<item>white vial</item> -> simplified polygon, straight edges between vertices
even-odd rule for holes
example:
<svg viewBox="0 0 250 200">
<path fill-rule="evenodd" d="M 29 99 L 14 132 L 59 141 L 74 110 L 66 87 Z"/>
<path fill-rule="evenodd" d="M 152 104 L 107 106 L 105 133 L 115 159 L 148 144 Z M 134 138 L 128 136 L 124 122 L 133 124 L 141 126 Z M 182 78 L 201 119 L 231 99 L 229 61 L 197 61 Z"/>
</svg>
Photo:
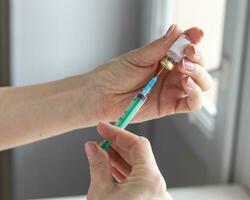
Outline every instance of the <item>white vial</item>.
<svg viewBox="0 0 250 200">
<path fill-rule="evenodd" d="M 161 60 L 160 64 L 168 70 L 172 70 L 174 66 L 174 63 L 176 63 L 180 61 L 184 56 L 184 51 L 186 46 L 191 43 L 190 39 L 185 35 L 181 35 L 173 44 L 170 48 L 167 53 L 167 57 Z"/>
</svg>

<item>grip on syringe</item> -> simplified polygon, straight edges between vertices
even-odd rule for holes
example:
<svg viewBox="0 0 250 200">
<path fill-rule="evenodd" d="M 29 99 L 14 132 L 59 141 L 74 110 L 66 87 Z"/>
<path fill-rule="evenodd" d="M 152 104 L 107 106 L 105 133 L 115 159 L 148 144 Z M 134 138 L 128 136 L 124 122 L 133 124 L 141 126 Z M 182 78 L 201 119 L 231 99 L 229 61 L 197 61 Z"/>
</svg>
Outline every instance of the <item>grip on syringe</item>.
<svg viewBox="0 0 250 200">
<path fill-rule="evenodd" d="M 133 118 L 138 111 L 144 103 L 147 97 L 147 96 L 150 92 L 157 81 L 157 76 L 153 77 L 143 89 L 137 96 L 129 105 L 126 109 L 122 116 L 119 119 L 116 124 L 116 126 L 121 128 L 125 129 L 128 124 Z M 112 141 L 106 140 L 102 143 L 101 147 L 106 151 L 108 151 Z M 139 98 L 142 97 L 144 98 Z"/>
</svg>

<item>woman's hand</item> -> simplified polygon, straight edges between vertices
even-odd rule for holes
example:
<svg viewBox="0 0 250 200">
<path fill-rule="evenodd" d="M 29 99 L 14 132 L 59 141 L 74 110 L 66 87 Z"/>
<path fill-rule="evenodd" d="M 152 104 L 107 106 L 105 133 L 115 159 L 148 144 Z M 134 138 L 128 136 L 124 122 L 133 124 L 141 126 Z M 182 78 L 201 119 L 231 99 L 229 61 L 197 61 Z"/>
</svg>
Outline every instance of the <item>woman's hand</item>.
<svg viewBox="0 0 250 200">
<path fill-rule="evenodd" d="M 166 56 L 167 51 L 173 43 L 183 32 L 176 25 L 172 25 L 164 36 L 144 47 L 127 53 L 99 67 L 91 73 L 94 87 L 94 104 L 98 120 L 111 121 L 117 120 L 132 99 L 147 82 L 152 76 L 156 74 L 160 67 L 159 61 Z M 202 30 L 198 28 L 190 28 L 183 33 L 191 39 L 192 44 L 188 45 L 185 50 L 186 57 L 179 63 L 177 63 L 172 71 L 165 71 L 161 74 L 157 83 L 147 101 L 136 116 L 134 121 L 142 121 L 177 113 L 195 111 L 201 108 L 202 104 L 202 93 L 210 88 L 211 82 L 211 77 L 202 66 L 204 63 L 202 52 L 196 44 L 199 43 L 203 36 Z"/>
<path fill-rule="evenodd" d="M 176 25 L 170 28 L 166 35 L 161 38 L 142 48 L 132 51 L 113 60 L 99 67 L 95 70 L 86 74 L 81 75 L 47 83 L 20 87 L 10 87 L 0 88 L 0 133 L 0 150 L 11 148 L 50 137 L 75 129 L 95 125 L 99 121 L 114 121 L 118 119 L 129 103 L 139 91 L 159 69 L 159 61 L 166 56 L 167 51 L 176 39 L 183 33 Z M 176 65 L 172 71 L 164 71 L 160 76 L 147 101 L 136 116 L 134 121 L 142 121 L 176 113 L 194 111 L 200 108 L 202 104 L 202 92 L 210 88 L 211 78 L 202 66 L 204 62 L 202 53 L 196 45 L 201 39 L 203 35 L 202 31 L 197 28 L 192 28 L 184 32 L 191 40 L 192 44 L 186 47 L 185 52 L 186 58 Z"/>
<path fill-rule="evenodd" d="M 100 123 L 98 126 L 98 131 L 100 135 L 107 139 L 112 141 L 112 147 L 108 153 L 108 154 L 103 150 L 95 142 L 86 142 L 85 147 L 90 166 L 91 182 L 88 194 L 88 200 L 97 200 L 101 199 L 118 200 L 172 200 L 171 196 L 167 193 L 165 182 L 158 168 L 149 142 L 146 138 L 137 136 L 125 130 L 118 128 L 107 123 Z M 112 177 L 116 179 L 117 183 L 113 181 Z"/>
</svg>

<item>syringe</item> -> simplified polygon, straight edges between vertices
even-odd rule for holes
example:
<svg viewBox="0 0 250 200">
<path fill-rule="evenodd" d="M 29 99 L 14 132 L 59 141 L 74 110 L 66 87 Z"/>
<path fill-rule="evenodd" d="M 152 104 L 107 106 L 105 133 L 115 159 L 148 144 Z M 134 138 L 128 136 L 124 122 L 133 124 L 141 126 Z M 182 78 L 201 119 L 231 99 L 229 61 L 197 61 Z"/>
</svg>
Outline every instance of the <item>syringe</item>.
<svg viewBox="0 0 250 200">
<path fill-rule="evenodd" d="M 125 129 L 130 122 L 134 117 L 139 110 L 145 102 L 149 93 L 150 93 L 153 87 L 157 81 L 157 79 L 161 72 L 163 71 L 164 67 L 162 67 L 162 68 L 158 73 L 158 74 L 151 79 L 147 84 L 136 96 L 129 105 L 125 111 L 119 119 L 115 124 L 115 126 Z M 111 144 L 111 141 L 105 139 L 101 146 L 104 150 L 108 151 L 109 148 Z"/>
<path fill-rule="evenodd" d="M 155 84 L 156 84 L 158 76 L 159 76 L 164 69 L 171 71 L 174 67 L 174 63 L 178 62 L 183 58 L 184 54 L 184 50 L 187 45 L 191 43 L 191 42 L 187 36 L 183 35 L 181 35 L 174 43 L 170 48 L 167 53 L 167 57 L 161 60 L 162 69 L 158 72 L 158 74 L 151 79 L 148 83 L 138 94 L 132 101 L 119 119 L 115 124 L 118 127 L 125 129 L 129 123 L 133 118 L 135 115 L 145 102 L 147 98 L 147 96 L 150 92 Z M 102 143 L 101 147 L 105 150 L 108 151 L 109 148 L 111 144 L 111 141 L 107 140 L 106 140 Z"/>
</svg>

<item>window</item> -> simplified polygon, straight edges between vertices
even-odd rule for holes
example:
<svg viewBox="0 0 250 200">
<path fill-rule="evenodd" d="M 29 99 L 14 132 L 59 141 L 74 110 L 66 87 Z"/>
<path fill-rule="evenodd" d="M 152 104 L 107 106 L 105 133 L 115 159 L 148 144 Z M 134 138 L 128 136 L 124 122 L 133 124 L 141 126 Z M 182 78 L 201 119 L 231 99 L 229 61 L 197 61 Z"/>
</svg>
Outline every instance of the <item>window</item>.
<svg viewBox="0 0 250 200">
<path fill-rule="evenodd" d="M 191 0 L 187 1 L 183 0 L 173 0 L 172 3 L 172 15 L 171 20 L 175 23 L 180 24 L 181 28 L 186 29 L 192 26 L 196 26 L 200 27 L 204 30 L 205 36 L 200 46 L 201 46 L 206 56 L 206 66 L 209 71 L 213 74 L 219 70 L 221 62 L 222 39 L 224 26 L 224 17 L 226 0 L 208 0 L 210 1 Z M 210 103 L 216 108 L 216 87 L 218 87 L 218 83 L 216 80 L 214 86 L 212 89 L 213 91 L 208 92 L 207 95 Z M 196 8 L 191 11 L 190 13 L 191 8 Z"/>
<path fill-rule="evenodd" d="M 220 68 L 222 60 L 221 59 L 223 41 L 224 19 L 225 14 L 226 0 L 211 0 L 207 1 L 193 0 L 185 1 L 187 0 L 170 0 L 168 6 L 168 10 L 172 13 L 167 15 L 169 24 L 175 23 L 179 25 L 184 30 L 189 28 L 195 26 L 201 27 L 204 31 L 204 38 L 200 45 L 202 49 L 206 59 L 206 67 L 209 72 L 212 76 L 214 80 L 212 87 L 209 91 L 205 93 L 204 98 L 204 105 L 203 109 L 199 112 L 195 113 L 191 118 L 194 119 L 194 116 L 198 116 L 197 118 L 209 129 L 213 129 L 214 118 L 217 112 L 217 99 L 219 83 Z M 202 128 L 204 131 L 204 126 Z"/>
<path fill-rule="evenodd" d="M 216 183 L 224 183 L 228 181 L 231 176 L 232 162 L 235 159 L 234 152 L 236 132 L 238 125 L 239 114 L 238 107 L 240 103 L 242 91 L 242 87 L 243 65 L 245 65 L 246 46 L 247 28 L 249 13 L 249 1 L 243 0 L 211 0 L 207 1 L 191 0 L 187 1 L 183 0 L 155 0 L 159 5 L 156 13 L 162 17 L 162 24 L 167 21 L 167 27 L 174 23 L 178 23 L 184 29 L 188 28 L 195 25 L 200 26 L 204 29 L 205 35 L 202 45 L 204 53 L 207 58 L 207 68 L 214 79 L 214 86 L 206 95 L 206 102 L 204 107 L 200 112 L 176 116 L 167 119 L 178 133 L 182 136 L 195 153 L 203 161 L 207 171 L 207 176 L 209 184 Z M 158 124 L 155 128 L 162 128 L 165 124 Z M 161 30 L 166 30 L 166 26 L 161 26 Z M 161 8 L 165 8 L 164 13 Z"/>
</svg>

